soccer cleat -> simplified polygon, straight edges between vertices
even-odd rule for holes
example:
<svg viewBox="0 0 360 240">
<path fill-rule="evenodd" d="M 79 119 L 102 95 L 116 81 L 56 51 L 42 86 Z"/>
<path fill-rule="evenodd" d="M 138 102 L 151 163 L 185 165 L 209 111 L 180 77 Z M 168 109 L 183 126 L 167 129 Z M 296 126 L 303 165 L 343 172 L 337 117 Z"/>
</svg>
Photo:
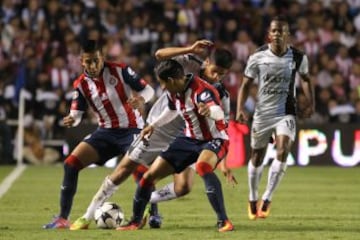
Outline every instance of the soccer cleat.
<svg viewBox="0 0 360 240">
<path fill-rule="evenodd" d="M 248 218 L 251 220 L 256 220 L 257 216 L 257 205 L 258 205 L 257 201 L 249 201 L 248 204 Z"/>
<path fill-rule="evenodd" d="M 143 228 L 146 222 L 145 222 L 142 220 L 141 222 L 137 222 L 133 220 L 129 221 L 129 223 L 124 225 L 117 228 L 115 229 L 121 231 L 125 231 L 138 230 Z"/>
<path fill-rule="evenodd" d="M 233 231 L 234 229 L 234 227 L 232 223 L 228 220 L 220 220 L 221 221 L 218 221 L 217 225 L 218 227 L 218 231 L 221 232 Z"/>
<path fill-rule="evenodd" d="M 70 230 L 77 230 L 88 229 L 89 226 L 91 222 L 91 220 L 87 220 L 87 219 L 83 217 L 79 217 L 81 218 L 78 218 L 75 222 L 70 225 Z"/>
<path fill-rule="evenodd" d="M 153 215 L 149 217 L 149 224 L 150 228 L 161 228 L 162 221 L 162 217 L 159 215 Z"/>
<path fill-rule="evenodd" d="M 260 203 L 260 207 L 257 213 L 257 217 L 262 218 L 267 218 L 270 214 L 270 209 L 271 201 L 267 200 L 262 200 L 261 205 Z"/>
<path fill-rule="evenodd" d="M 70 222 L 68 220 L 58 216 L 55 216 L 53 219 L 53 221 L 43 226 L 44 229 L 68 229 L 70 225 Z"/>
</svg>

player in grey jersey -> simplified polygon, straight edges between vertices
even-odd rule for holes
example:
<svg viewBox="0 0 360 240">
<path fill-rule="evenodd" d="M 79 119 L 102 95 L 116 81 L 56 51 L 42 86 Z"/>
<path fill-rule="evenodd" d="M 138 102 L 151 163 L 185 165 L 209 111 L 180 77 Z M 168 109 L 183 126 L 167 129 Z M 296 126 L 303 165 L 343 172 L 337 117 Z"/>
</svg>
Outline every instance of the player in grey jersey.
<svg viewBox="0 0 360 240">
<path fill-rule="evenodd" d="M 253 54 L 249 57 L 245 71 L 243 81 L 238 96 L 237 114 L 236 119 L 240 122 L 246 122 L 248 117 L 244 110 L 244 105 L 249 93 L 249 88 L 253 81 L 257 79 L 259 87 L 257 96 L 258 100 L 255 110 L 251 131 L 251 154 L 248 166 L 249 197 L 248 214 L 249 219 L 253 220 L 258 217 L 265 218 L 269 216 L 270 212 L 270 205 L 273 194 L 280 182 L 286 170 L 286 160 L 292 144 L 294 142 L 296 133 L 296 122 L 295 75 L 297 71 L 302 80 L 302 87 L 308 102 L 308 108 L 301 114 L 305 117 L 310 117 L 314 110 L 314 93 L 310 78 L 308 74 L 308 59 L 302 52 L 288 45 L 289 31 L 289 26 L 283 17 L 276 17 L 271 21 L 268 36 L 270 43 L 260 48 Z M 263 159 L 269 139 L 274 132 L 276 139 L 276 159 L 274 159 L 269 169 L 267 187 L 262 197 L 262 201 L 258 205 L 258 187 L 263 169 Z"/>
<path fill-rule="evenodd" d="M 111 197 L 121 183 L 127 179 L 141 165 L 149 166 L 162 151 L 167 149 L 169 145 L 181 131 L 184 127 L 184 120 L 179 116 L 171 122 L 156 130 L 146 142 L 142 141 L 141 138 L 137 138 L 131 145 L 127 153 L 122 159 L 114 171 L 108 176 L 104 180 L 98 191 L 94 196 L 84 215 L 76 220 L 72 225 L 70 229 L 75 230 L 87 228 L 94 217 L 95 210 L 104 202 Z M 206 40 L 201 40 L 196 42 L 191 46 L 187 48 L 166 48 L 158 51 L 164 50 L 163 58 L 169 58 L 174 57 L 184 68 L 186 73 L 192 73 L 201 77 L 214 85 L 217 89 L 222 100 L 222 104 L 228 106 L 228 95 L 224 88 L 221 84 L 217 83 L 223 76 L 227 74 L 231 66 L 233 58 L 231 53 L 224 49 L 214 49 L 208 58 L 204 61 L 200 60 L 197 56 L 191 54 L 198 54 L 206 50 L 212 43 Z M 194 170 L 189 168 L 183 172 L 174 176 L 174 182 L 164 187 L 170 191 L 164 190 L 160 190 L 160 195 L 156 191 L 154 196 L 162 196 L 164 198 L 155 198 L 155 202 L 171 199 L 185 195 L 189 192 L 193 181 Z M 155 103 L 152 107 L 147 118 L 147 123 L 151 124 L 153 120 L 157 118 L 168 106 L 168 101 L 165 92 Z M 156 227 L 160 227 L 161 219 L 157 216 L 150 216 L 149 222 L 150 226 Z M 229 170 L 225 169 L 227 176 L 230 180 L 236 181 Z M 161 194 L 166 192 L 168 194 Z"/>
</svg>

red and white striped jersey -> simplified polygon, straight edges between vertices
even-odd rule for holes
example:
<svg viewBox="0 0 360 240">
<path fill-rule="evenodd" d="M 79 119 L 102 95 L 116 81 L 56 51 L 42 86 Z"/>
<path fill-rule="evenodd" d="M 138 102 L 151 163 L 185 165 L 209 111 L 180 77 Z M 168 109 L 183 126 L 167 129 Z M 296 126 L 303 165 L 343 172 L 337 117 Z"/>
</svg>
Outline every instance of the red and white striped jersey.
<svg viewBox="0 0 360 240">
<path fill-rule="evenodd" d="M 97 116 L 99 127 L 106 128 L 143 128 L 144 123 L 141 115 L 139 111 L 132 108 L 127 102 L 128 98 L 130 98 L 133 91 L 139 92 L 144 89 L 147 84 L 145 81 L 128 66 L 124 64 L 105 62 L 103 70 L 98 78 L 91 78 L 85 73 L 81 74 L 74 84 L 75 91 L 73 97 L 70 110 L 85 111 L 87 105 L 91 106 Z"/>
<path fill-rule="evenodd" d="M 226 130 L 226 123 L 224 119 L 216 121 L 212 119 L 199 114 L 197 105 L 201 102 L 209 106 L 213 105 L 217 105 L 221 106 L 220 96 L 215 87 L 198 77 L 193 76 L 191 73 L 187 75 L 188 80 L 186 90 L 180 94 L 168 94 L 169 102 L 169 108 L 173 110 L 177 110 L 183 118 L 185 122 L 185 128 L 184 132 L 187 137 L 199 140 L 203 140 L 207 141 L 218 138 L 225 139 L 229 139 Z"/>
</svg>

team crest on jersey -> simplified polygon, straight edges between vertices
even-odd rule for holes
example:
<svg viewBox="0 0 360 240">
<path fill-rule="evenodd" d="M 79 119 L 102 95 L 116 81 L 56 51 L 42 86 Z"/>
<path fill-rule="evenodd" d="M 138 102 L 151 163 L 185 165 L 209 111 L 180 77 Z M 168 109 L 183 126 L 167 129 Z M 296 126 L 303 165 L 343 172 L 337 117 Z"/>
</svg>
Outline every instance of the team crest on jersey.
<svg viewBox="0 0 360 240">
<path fill-rule="evenodd" d="M 74 91 L 72 95 L 72 99 L 74 99 L 74 100 L 78 98 L 79 96 L 79 95 L 78 91 Z"/>
<path fill-rule="evenodd" d="M 294 70 L 296 67 L 296 63 L 297 62 L 293 61 L 289 63 L 289 68 L 290 70 Z"/>
<path fill-rule="evenodd" d="M 109 80 L 109 84 L 115 86 L 117 85 L 118 81 L 118 79 L 113 76 L 111 76 Z"/>
</svg>

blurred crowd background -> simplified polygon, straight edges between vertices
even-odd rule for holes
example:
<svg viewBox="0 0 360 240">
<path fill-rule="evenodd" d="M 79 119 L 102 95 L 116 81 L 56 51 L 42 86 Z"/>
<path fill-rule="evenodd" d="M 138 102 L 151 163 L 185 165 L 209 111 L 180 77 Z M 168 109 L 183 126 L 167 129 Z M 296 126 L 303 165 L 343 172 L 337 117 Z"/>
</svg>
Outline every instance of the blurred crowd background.
<svg viewBox="0 0 360 240">
<path fill-rule="evenodd" d="M 266 36 L 270 20 L 276 15 L 283 13 L 288 19 L 292 36 L 291 44 L 305 52 L 309 58 L 310 72 L 316 88 L 316 114 L 311 118 L 300 122 L 319 124 L 331 122 L 352 123 L 360 123 L 360 0 L 214 0 L 155 0 L 151 1 L 129 0 L 0 0 L 0 131 L 2 152 L 10 151 L 9 140 L 15 137 L 12 128 L 17 124 L 20 88 L 26 89 L 25 144 L 30 145 L 39 140 L 64 139 L 64 132 L 61 126 L 61 119 L 68 113 L 73 81 L 82 73 L 79 57 L 81 43 L 88 38 L 98 39 L 104 45 L 104 52 L 107 60 L 124 62 L 142 75 L 144 79 L 158 89 L 153 73 L 153 68 L 155 64 L 154 53 L 157 49 L 170 46 L 187 46 L 199 39 L 208 39 L 213 41 L 219 46 L 231 49 L 236 60 L 228 77 L 222 80 L 230 93 L 233 115 L 236 108 L 236 99 L 243 72 L 248 56 L 267 41 Z M 246 105 L 248 111 L 252 114 L 256 101 L 257 86 L 255 82 Z M 303 95 L 298 91 L 298 108 L 307 104 Z M 91 112 L 86 121 L 93 121 Z"/>
</svg>

